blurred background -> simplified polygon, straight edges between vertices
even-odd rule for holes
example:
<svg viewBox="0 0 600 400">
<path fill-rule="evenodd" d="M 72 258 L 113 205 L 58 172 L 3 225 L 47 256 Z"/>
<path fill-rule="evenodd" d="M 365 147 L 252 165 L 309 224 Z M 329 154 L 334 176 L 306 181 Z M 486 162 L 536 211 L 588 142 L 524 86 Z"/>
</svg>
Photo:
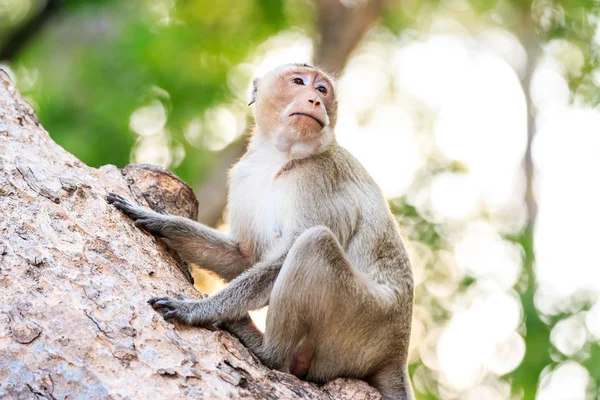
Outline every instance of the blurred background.
<svg viewBox="0 0 600 400">
<path fill-rule="evenodd" d="M 340 116 L 336 131 L 339 142 L 353 152 L 381 185 L 399 222 L 411 254 L 416 285 L 410 368 L 417 399 L 600 399 L 600 260 L 598 256 L 600 216 L 600 2 L 593 0 L 0 0 L 0 67 L 6 69 L 55 141 L 93 167 L 105 164 L 154 163 L 170 168 L 197 190 L 201 222 L 226 229 L 224 215 L 226 170 L 243 152 L 252 121 L 247 102 L 251 78 L 285 62 L 306 62 L 319 65 L 338 77 Z M 196 278 L 200 290 L 217 291 L 223 284 L 198 271 Z M 265 313 L 264 309 L 254 315 L 260 325 Z"/>
</svg>

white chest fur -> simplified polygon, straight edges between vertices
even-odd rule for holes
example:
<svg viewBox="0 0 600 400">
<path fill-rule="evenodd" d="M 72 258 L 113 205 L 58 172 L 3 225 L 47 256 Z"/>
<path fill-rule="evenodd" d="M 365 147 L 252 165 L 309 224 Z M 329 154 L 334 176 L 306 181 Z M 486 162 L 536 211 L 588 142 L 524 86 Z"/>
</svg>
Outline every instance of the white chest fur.
<svg viewBox="0 0 600 400">
<path fill-rule="evenodd" d="M 292 203 L 294 198 L 295 188 L 288 184 L 285 179 L 276 178 L 278 172 L 288 161 L 286 155 L 271 145 L 263 144 L 252 151 L 232 168 L 230 184 L 230 208 L 231 234 L 251 246 L 253 251 L 258 251 L 258 255 L 267 253 L 280 243 L 284 243 L 293 229 L 295 208 Z"/>
</svg>

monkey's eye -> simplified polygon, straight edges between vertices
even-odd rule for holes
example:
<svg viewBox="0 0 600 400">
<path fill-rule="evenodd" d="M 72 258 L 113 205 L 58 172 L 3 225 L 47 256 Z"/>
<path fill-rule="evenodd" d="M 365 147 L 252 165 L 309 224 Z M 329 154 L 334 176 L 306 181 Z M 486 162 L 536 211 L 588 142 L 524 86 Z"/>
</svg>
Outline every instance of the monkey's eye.
<svg viewBox="0 0 600 400">
<path fill-rule="evenodd" d="M 327 94 L 327 89 L 323 86 L 318 86 L 316 89 L 320 92 L 324 94 Z"/>
<path fill-rule="evenodd" d="M 300 78 L 295 78 L 292 80 L 295 84 L 300 85 L 304 85 L 304 83 L 302 79 Z"/>
</svg>

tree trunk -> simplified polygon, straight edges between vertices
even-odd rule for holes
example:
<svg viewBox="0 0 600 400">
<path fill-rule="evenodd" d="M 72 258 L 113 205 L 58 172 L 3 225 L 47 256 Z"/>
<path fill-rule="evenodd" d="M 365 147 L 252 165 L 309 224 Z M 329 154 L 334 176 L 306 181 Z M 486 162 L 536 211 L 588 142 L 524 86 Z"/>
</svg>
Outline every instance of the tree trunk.
<svg viewBox="0 0 600 400">
<path fill-rule="evenodd" d="M 535 168 L 532 157 L 532 146 L 536 131 L 535 121 L 536 111 L 531 95 L 531 81 L 541 54 L 540 39 L 536 31 L 536 25 L 531 16 L 530 8 L 521 9 L 520 28 L 518 32 L 518 37 L 527 54 L 527 66 L 521 82 L 526 101 L 527 111 L 527 144 L 522 164 L 526 182 L 524 197 L 524 202 L 527 212 L 527 224 L 520 238 L 520 243 L 524 251 L 523 256 L 523 271 L 526 284 L 520 294 L 521 302 L 524 314 L 526 351 L 523 360 L 517 369 L 510 374 L 513 379 L 513 391 L 519 394 L 523 400 L 535 400 L 537 392 L 537 386 L 531 382 L 539 382 L 543 370 L 553 362 L 549 350 L 551 346 L 550 335 L 551 329 L 542 319 L 535 305 L 535 295 L 537 288 L 537 283 L 535 269 L 535 249 L 534 236 L 538 210 L 537 200 L 534 191 L 534 182 Z"/>
<path fill-rule="evenodd" d="M 338 379 L 321 387 L 264 367 L 239 341 L 224 331 L 174 326 L 166 322 L 145 303 L 151 296 L 183 294 L 192 298 L 202 297 L 185 279 L 175 260 L 155 238 L 136 228 L 131 221 L 104 201 L 108 192 L 119 193 L 161 211 L 196 217 L 197 202 L 189 187 L 169 172 L 152 166 L 129 166 L 122 170 L 110 165 L 95 169 L 88 167 L 54 143 L 40 125 L 29 105 L 23 101 L 4 73 L 0 73 L 0 399 L 167 399 L 240 398 L 273 399 L 299 398 L 376 399 L 380 396 L 364 382 Z"/>
<path fill-rule="evenodd" d="M 385 0 L 369 0 L 361 2 L 354 6 L 349 6 L 338 0 L 320 0 L 316 2 L 319 31 L 319 35 L 316 48 L 315 63 L 324 70 L 338 76 L 345 66 L 352 52 L 378 17 L 384 5 Z"/>
</svg>

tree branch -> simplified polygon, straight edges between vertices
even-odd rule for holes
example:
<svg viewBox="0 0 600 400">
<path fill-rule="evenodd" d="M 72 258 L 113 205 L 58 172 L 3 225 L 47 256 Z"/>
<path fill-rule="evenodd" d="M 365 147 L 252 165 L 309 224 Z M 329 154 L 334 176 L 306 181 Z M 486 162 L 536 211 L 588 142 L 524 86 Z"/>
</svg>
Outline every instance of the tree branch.
<svg viewBox="0 0 600 400">
<path fill-rule="evenodd" d="M 532 158 L 532 145 L 536 131 L 535 122 L 536 112 L 531 95 L 531 82 L 541 50 L 539 43 L 540 39 L 536 31 L 536 24 L 531 18 L 531 11 L 526 8 L 521 11 L 519 38 L 527 54 L 527 67 L 521 82 L 526 101 L 527 113 L 527 144 L 522 164 L 526 182 L 524 201 L 527 212 L 527 224 L 521 238 L 521 244 L 524 250 L 523 265 L 523 274 L 527 284 L 520 294 L 524 313 L 526 350 L 527 354 L 520 365 L 511 374 L 515 387 L 522 390 L 522 398 L 526 400 L 532 400 L 536 398 L 537 386 L 531 384 L 532 379 L 539 379 L 544 368 L 552 362 L 548 349 L 551 347 L 550 340 L 550 329 L 540 316 L 535 303 L 535 295 L 537 287 L 535 268 L 535 246 L 534 241 L 535 225 L 537 220 L 538 206 L 534 191 L 535 167 Z"/>
<path fill-rule="evenodd" d="M 352 51 L 364 36 L 370 26 L 375 22 L 381 11 L 385 2 L 384 0 L 368 0 L 357 6 L 353 7 L 346 6 L 338 0 L 317 0 L 317 7 L 319 34 L 315 62 L 321 68 L 335 75 L 339 74 L 347 62 Z"/>
</svg>

